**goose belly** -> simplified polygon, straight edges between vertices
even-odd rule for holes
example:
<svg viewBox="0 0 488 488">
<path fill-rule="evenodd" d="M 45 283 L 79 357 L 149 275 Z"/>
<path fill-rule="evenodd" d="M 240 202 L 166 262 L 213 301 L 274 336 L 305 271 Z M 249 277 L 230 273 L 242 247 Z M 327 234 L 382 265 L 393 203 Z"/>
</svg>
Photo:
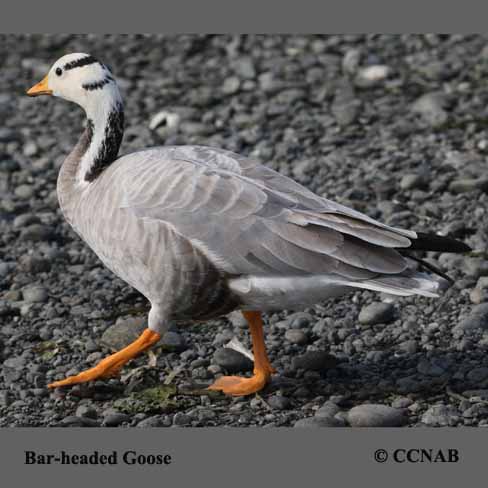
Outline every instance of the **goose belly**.
<svg viewBox="0 0 488 488">
<path fill-rule="evenodd" d="M 333 278 L 322 275 L 312 276 L 246 276 L 229 280 L 229 287 L 242 303 L 241 308 L 245 310 L 252 310 L 271 311 L 285 309 L 300 309 L 323 301 L 329 298 L 339 297 L 351 291 L 352 287 L 333 282 Z"/>
<path fill-rule="evenodd" d="M 236 308 L 238 303 L 227 285 L 227 278 L 210 262 L 208 258 L 183 237 L 168 226 L 160 222 L 135 218 L 121 210 L 111 214 L 111 219 L 89 225 L 85 223 L 79 225 L 78 232 L 97 255 L 108 269 L 141 293 L 153 304 L 164 310 L 168 317 L 176 320 L 189 319 L 201 319 L 220 316 Z"/>
</svg>

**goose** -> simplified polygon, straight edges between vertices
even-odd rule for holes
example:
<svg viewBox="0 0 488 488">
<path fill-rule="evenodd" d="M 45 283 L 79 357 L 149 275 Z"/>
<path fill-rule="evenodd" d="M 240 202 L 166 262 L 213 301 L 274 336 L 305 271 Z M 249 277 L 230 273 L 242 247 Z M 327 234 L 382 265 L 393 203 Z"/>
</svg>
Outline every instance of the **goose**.
<svg viewBox="0 0 488 488">
<path fill-rule="evenodd" d="M 135 341 L 87 370 L 49 384 L 50 389 L 116 376 L 124 364 L 156 344 L 171 324 L 190 319 L 200 321 L 219 317 L 239 309 L 249 325 L 255 367 L 251 377 L 221 376 L 208 389 L 242 397 L 259 391 L 269 382 L 274 371 L 265 349 L 262 312 L 302 308 L 361 288 L 401 296 L 418 295 L 435 298 L 449 285 L 444 274 L 432 266 L 420 266 L 410 251 L 468 252 L 470 248 L 459 240 L 387 226 L 359 212 L 319 196 L 292 180 L 250 158 L 219 148 L 191 145 L 153 147 L 118 156 L 124 130 L 123 102 L 114 76 L 107 66 L 88 53 L 71 53 L 58 59 L 43 79 L 27 91 L 28 96 L 51 95 L 79 104 L 86 114 L 86 127 L 79 140 L 60 168 L 57 183 L 58 200 L 64 217 L 78 235 L 96 254 L 108 269 L 144 295 L 150 303 L 146 329 Z"/>
</svg>

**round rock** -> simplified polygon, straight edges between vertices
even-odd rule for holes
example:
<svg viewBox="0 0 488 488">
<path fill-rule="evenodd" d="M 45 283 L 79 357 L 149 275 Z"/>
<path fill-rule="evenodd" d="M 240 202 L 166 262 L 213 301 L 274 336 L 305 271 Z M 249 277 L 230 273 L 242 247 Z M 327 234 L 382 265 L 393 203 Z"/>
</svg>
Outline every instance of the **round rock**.
<svg viewBox="0 0 488 488">
<path fill-rule="evenodd" d="M 408 419 L 402 410 L 395 409 L 395 408 L 380 404 L 366 404 L 353 407 L 349 412 L 347 418 L 351 426 L 358 427 L 397 427 L 405 425 L 408 421 Z"/>
<path fill-rule="evenodd" d="M 215 352 L 213 358 L 213 362 L 224 369 L 230 373 L 249 371 L 253 369 L 253 363 L 250 359 L 239 352 L 229 348 L 221 348 Z"/>
<path fill-rule="evenodd" d="M 43 287 L 39 286 L 34 286 L 27 288 L 23 289 L 23 298 L 25 302 L 32 303 L 45 303 L 48 299 L 48 294 L 47 290 Z"/>
<path fill-rule="evenodd" d="M 361 324 L 366 325 L 373 325 L 383 323 L 389 323 L 395 319 L 395 308 L 391 303 L 375 302 L 361 309 L 358 320 Z"/>
</svg>

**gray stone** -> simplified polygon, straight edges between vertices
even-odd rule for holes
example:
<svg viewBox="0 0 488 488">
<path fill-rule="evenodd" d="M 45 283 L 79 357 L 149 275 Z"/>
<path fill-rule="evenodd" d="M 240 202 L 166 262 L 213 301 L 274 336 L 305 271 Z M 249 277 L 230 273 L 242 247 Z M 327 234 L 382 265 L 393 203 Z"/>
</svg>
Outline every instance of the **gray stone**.
<svg viewBox="0 0 488 488">
<path fill-rule="evenodd" d="M 342 63 L 342 68 L 345 73 L 352 75 L 356 73 L 358 69 L 361 59 L 361 49 L 352 48 L 352 49 L 347 50 L 343 58 Z"/>
<path fill-rule="evenodd" d="M 290 401 L 287 397 L 280 395 L 274 395 L 267 399 L 268 406 L 269 405 L 272 409 L 279 410 L 285 410 L 289 408 L 290 408 Z"/>
<path fill-rule="evenodd" d="M 311 314 L 303 312 L 298 312 L 288 316 L 286 320 L 287 320 L 290 329 L 308 328 L 313 321 L 313 317 Z"/>
<path fill-rule="evenodd" d="M 37 144 L 33 141 L 29 141 L 24 144 L 23 151 L 24 156 L 28 157 L 29 158 L 34 156 L 38 154 L 39 152 L 39 148 Z"/>
<path fill-rule="evenodd" d="M 299 329 L 289 329 L 285 331 L 285 339 L 292 343 L 292 344 L 303 345 L 307 344 L 309 341 L 307 334 L 303 331 Z"/>
<path fill-rule="evenodd" d="M 416 100 L 412 106 L 412 110 L 413 112 L 421 115 L 424 121 L 433 127 L 440 127 L 447 122 L 448 116 L 447 112 L 444 109 L 445 99 L 443 94 L 439 92 L 426 93 Z"/>
<path fill-rule="evenodd" d="M 453 328 L 453 332 L 460 331 L 465 331 L 477 329 L 488 330 L 488 303 L 484 303 L 474 307 L 469 315 Z"/>
<path fill-rule="evenodd" d="M 476 190 L 480 190 L 484 192 L 488 192 L 488 178 L 480 177 L 482 178 L 472 178 L 460 179 L 452 181 L 449 185 L 449 191 L 453 193 L 458 194 L 472 192 Z"/>
<path fill-rule="evenodd" d="M 95 419 L 98 417 L 97 411 L 93 405 L 87 404 L 83 404 L 78 406 L 75 413 L 77 417 L 85 417 Z"/>
<path fill-rule="evenodd" d="M 373 325 L 381 323 L 389 323 L 395 319 L 395 308 L 391 303 L 375 302 L 365 307 L 363 307 L 359 315 L 358 319 L 361 324 L 368 325 Z"/>
<path fill-rule="evenodd" d="M 31 286 L 33 287 L 24 288 L 22 291 L 24 301 L 30 303 L 43 303 L 47 301 L 49 297 L 47 290 L 41 286 Z"/>
<path fill-rule="evenodd" d="M 161 137 L 165 138 L 174 134 L 178 131 L 181 122 L 181 118 L 179 114 L 167 111 L 160 111 L 150 119 L 149 128 L 156 131 Z"/>
<path fill-rule="evenodd" d="M 372 65 L 359 69 L 355 81 L 356 86 L 364 88 L 372 87 L 381 84 L 390 76 L 391 72 L 391 68 L 385 65 Z"/>
<path fill-rule="evenodd" d="M 168 427 L 172 425 L 171 419 L 166 415 L 155 415 L 142 420 L 142 421 L 138 422 L 137 427 L 141 428 L 164 427 Z"/>
<path fill-rule="evenodd" d="M 38 255 L 23 255 L 19 260 L 19 265 L 21 269 L 29 273 L 38 274 L 36 273 L 46 272 L 51 269 L 51 261 L 42 257 Z"/>
<path fill-rule="evenodd" d="M 407 190 L 425 188 L 428 182 L 423 175 L 417 174 L 406 174 L 401 178 L 400 185 L 401 190 Z"/>
<path fill-rule="evenodd" d="M 228 315 L 227 317 L 234 327 L 241 329 L 247 329 L 248 325 L 247 321 L 243 315 L 240 311 L 234 311 L 229 314 Z"/>
<path fill-rule="evenodd" d="M 25 228 L 21 232 L 20 239 L 23 241 L 32 241 L 36 242 L 43 241 L 49 241 L 54 239 L 55 235 L 52 230 L 52 229 L 44 225 L 38 224 L 32 224 Z"/>
<path fill-rule="evenodd" d="M 100 422 L 94 419 L 83 417 L 72 416 L 68 416 L 61 420 L 61 426 L 66 427 L 100 427 Z"/>
<path fill-rule="evenodd" d="M 468 258 L 464 261 L 466 274 L 476 279 L 480 277 L 488 276 L 488 261 L 484 259 L 478 258 Z"/>
<path fill-rule="evenodd" d="M 185 413 L 179 412 L 174 415 L 173 420 L 173 424 L 177 426 L 182 426 L 187 425 L 191 423 L 191 417 Z"/>
<path fill-rule="evenodd" d="M 222 92 L 225 94 L 229 95 L 237 93 L 239 91 L 240 85 L 241 83 L 239 78 L 235 76 L 233 76 L 225 79 L 223 84 L 222 87 Z"/>
<path fill-rule="evenodd" d="M 336 403 L 330 401 L 326 401 L 315 413 L 315 417 L 323 417 L 321 418 L 329 417 L 333 417 L 340 412 L 340 408 L 339 407 Z"/>
<path fill-rule="evenodd" d="M 15 194 L 18 198 L 27 200 L 33 197 L 34 193 L 34 189 L 32 185 L 24 184 L 22 184 L 16 187 L 14 192 Z"/>
<path fill-rule="evenodd" d="M 467 373 L 466 378 L 470 381 L 474 383 L 481 383 L 487 380 L 488 378 L 488 367 L 479 367 L 471 370 Z"/>
<path fill-rule="evenodd" d="M 147 326 L 147 317 L 134 317 L 130 316 L 128 317 L 118 318 L 115 324 L 107 328 L 101 338 L 101 342 L 113 350 L 119 350 L 136 340 Z"/>
<path fill-rule="evenodd" d="M 455 425 L 460 415 L 460 413 L 457 408 L 451 405 L 445 405 L 441 404 L 439 405 L 435 405 L 429 408 L 422 416 L 421 421 L 425 424 L 431 426 L 451 426 Z"/>
<path fill-rule="evenodd" d="M 294 427 L 297 428 L 315 428 L 338 427 L 344 427 L 345 423 L 342 419 L 334 417 L 310 417 L 301 419 L 295 422 Z"/>
<path fill-rule="evenodd" d="M 254 64 L 252 58 L 248 57 L 239 57 L 234 64 L 234 69 L 237 75 L 242 78 L 247 79 L 252 79 L 256 77 L 256 72 Z"/>
<path fill-rule="evenodd" d="M 364 404 L 352 408 L 348 413 L 348 422 L 355 427 L 397 427 L 402 426 L 408 423 L 408 419 L 403 410 L 396 409 L 387 405 L 377 404 Z"/>
<path fill-rule="evenodd" d="M 230 373 L 249 371 L 253 369 L 253 363 L 250 359 L 239 352 L 229 348 L 221 348 L 215 352 L 213 358 L 213 362 L 225 370 Z"/>
<path fill-rule="evenodd" d="M 15 265 L 11 263 L 1 262 L 0 263 L 0 277 L 4 277 L 8 275 L 15 267 Z"/>
<path fill-rule="evenodd" d="M 103 424 L 108 427 L 116 427 L 124 423 L 126 423 L 130 421 L 130 416 L 126 414 L 119 412 L 114 412 L 104 416 L 104 419 Z"/>
<path fill-rule="evenodd" d="M 26 226 L 32 224 L 37 224 L 41 223 L 39 217 L 34 214 L 30 213 L 27 213 L 16 216 L 13 222 L 13 227 L 17 229 L 21 229 Z"/>
<path fill-rule="evenodd" d="M 483 276 L 479 278 L 475 288 L 470 292 L 470 299 L 473 303 L 478 304 L 488 301 L 488 276 Z"/>
<path fill-rule="evenodd" d="M 407 408 L 413 404 L 413 400 L 407 397 L 399 397 L 392 401 L 392 407 L 396 409 L 403 409 Z"/>
<path fill-rule="evenodd" d="M 333 368 L 337 366 L 338 361 L 336 357 L 332 355 L 325 351 L 308 351 L 302 355 L 292 358 L 292 369 L 302 369 L 312 371 L 326 371 Z"/>
<path fill-rule="evenodd" d="M 445 374 L 445 370 L 438 365 L 430 361 L 426 360 L 421 360 L 417 366 L 417 370 L 420 374 L 434 377 L 441 376 Z"/>
<path fill-rule="evenodd" d="M 167 331 L 163 336 L 159 344 L 170 350 L 177 352 L 180 352 L 186 349 L 186 344 L 183 338 L 179 333 L 172 331 Z"/>
</svg>

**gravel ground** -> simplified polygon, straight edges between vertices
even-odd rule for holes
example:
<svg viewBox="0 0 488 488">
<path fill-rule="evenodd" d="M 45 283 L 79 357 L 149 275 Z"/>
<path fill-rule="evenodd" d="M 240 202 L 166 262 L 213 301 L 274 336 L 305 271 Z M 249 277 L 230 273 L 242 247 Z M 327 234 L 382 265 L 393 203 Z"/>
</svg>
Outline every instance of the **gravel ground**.
<svg viewBox="0 0 488 488">
<path fill-rule="evenodd" d="M 202 391 L 220 372 L 246 372 L 252 365 L 243 355 L 222 347 L 234 336 L 248 345 L 247 331 L 239 315 L 171 330 L 151 355 L 145 355 L 124 368 L 122 378 L 50 392 L 45 383 L 89 367 L 118 346 L 128 343 L 144 325 L 145 299 L 107 270 L 61 218 L 55 188 L 59 166 L 83 129 L 83 112 L 64 102 L 24 97 L 24 91 L 45 74 L 53 61 L 66 52 L 81 51 L 92 53 L 111 66 L 125 95 L 127 126 L 122 152 L 165 143 L 214 145 L 251 155 L 315 191 L 396 226 L 453 234 L 480 251 L 488 248 L 488 174 L 486 170 L 488 151 L 488 39 L 481 36 L 153 36 L 0 36 L 0 426 L 285 426 L 308 427 L 347 426 L 488 426 L 488 259 L 430 253 L 456 282 L 441 299 L 399 298 L 364 291 L 299 312 L 287 311 L 267 317 L 266 340 L 278 374 L 259 396 L 232 399 Z"/>
</svg>

